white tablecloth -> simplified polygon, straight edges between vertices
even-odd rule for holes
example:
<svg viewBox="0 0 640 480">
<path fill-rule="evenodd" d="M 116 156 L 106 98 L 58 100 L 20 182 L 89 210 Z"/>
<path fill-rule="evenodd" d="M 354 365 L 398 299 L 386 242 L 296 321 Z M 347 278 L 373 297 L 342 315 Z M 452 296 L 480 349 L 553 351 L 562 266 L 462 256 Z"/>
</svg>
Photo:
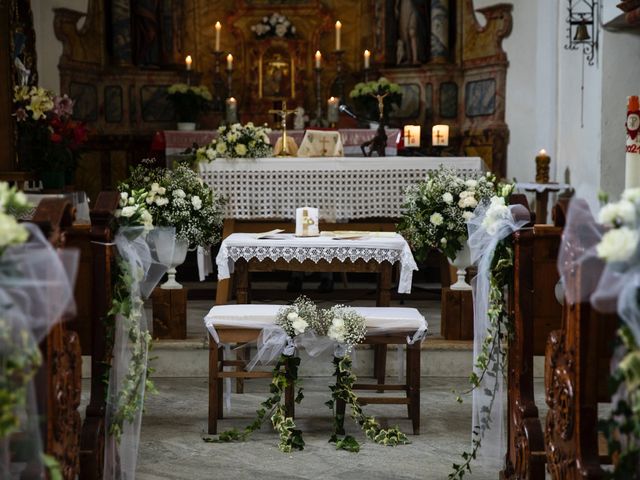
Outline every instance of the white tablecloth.
<svg viewBox="0 0 640 480">
<path fill-rule="evenodd" d="M 219 159 L 212 162 L 199 164 L 200 175 L 206 183 L 227 200 L 224 210 L 225 218 L 242 219 L 294 219 L 296 208 L 306 206 L 320 208 L 320 219 L 331 221 L 344 221 L 371 218 L 400 218 L 402 213 L 401 206 L 404 201 L 404 190 L 409 186 L 425 178 L 428 172 L 444 165 L 457 168 L 467 173 L 476 173 L 485 169 L 482 159 L 478 157 L 362 157 L 308 158 L 285 157 L 279 158 L 244 159 Z"/>
<path fill-rule="evenodd" d="M 269 259 L 275 261 L 283 259 L 289 262 L 294 259 L 301 262 L 309 260 L 317 263 L 321 259 L 331 262 L 336 259 L 340 261 L 350 260 L 355 261 L 359 259 L 366 261 L 374 260 L 378 262 L 389 261 L 392 265 L 400 262 L 400 278 L 397 293 L 410 293 L 413 271 L 418 269 L 409 245 L 401 235 L 395 234 L 391 236 L 364 238 L 353 240 L 335 240 L 330 237 L 296 237 L 291 234 L 279 234 L 277 239 L 257 239 L 255 235 L 242 233 L 233 233 L 222 242 L 216 259 L 219 280 L 228 278 L 233 271 L 235 262 L 240 259 L 248 261 L 254 259 L 260 260 Z"/>
</svg>

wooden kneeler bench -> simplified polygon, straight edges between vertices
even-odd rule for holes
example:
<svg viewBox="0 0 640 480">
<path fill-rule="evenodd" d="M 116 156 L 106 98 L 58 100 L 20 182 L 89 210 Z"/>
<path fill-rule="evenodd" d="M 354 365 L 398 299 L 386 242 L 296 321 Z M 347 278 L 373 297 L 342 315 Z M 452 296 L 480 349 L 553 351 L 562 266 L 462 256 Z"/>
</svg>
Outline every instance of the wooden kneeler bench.
<svg viewBox="0 0 640 480">
<path fill-rule="evenodd" d="M 214 306 L 205 318 L 205 324 L 209 332 L 209 399 L 208 434 L 217 434 L 217 420 L 223 418 L 223 378 L 272 378 L 272 371 L 245 371 L 246 361 L 225 359 L 223 344 L 242 344 L 256 341 L 263 328 L 274 324 L 277 313 L 282 305 L 272 305 L 243 304 Z M 426 332 L 426 323 L 423 316 L 414 308 L 377 307 L 354 308 L 367 320 L 368 335 L 363 343 L 373 345 L 399 345 L 406 344 L 406 375 L 404 384 L 357 383 L 353 390 L 386 391 L 403 391 L 405 396 L 387 397 L 358 397 L 359 403 L 364 404 L 407 404 L 408 416 L 411 420 L 414 434 L 419 434 L 420 424 L 420 367 L 421 337 L 409 345 L 407 339 L 412 338 L 417 331 Z M 285 406 L 287 415 L 294 417 L 294 387 L 288 387 L 285 393 Z M 344 413 L 346 405 L 338 403 L 337 408 Z M 223 371 L 226 366 L 235 367 L 235 371 Z"/>
</svg>

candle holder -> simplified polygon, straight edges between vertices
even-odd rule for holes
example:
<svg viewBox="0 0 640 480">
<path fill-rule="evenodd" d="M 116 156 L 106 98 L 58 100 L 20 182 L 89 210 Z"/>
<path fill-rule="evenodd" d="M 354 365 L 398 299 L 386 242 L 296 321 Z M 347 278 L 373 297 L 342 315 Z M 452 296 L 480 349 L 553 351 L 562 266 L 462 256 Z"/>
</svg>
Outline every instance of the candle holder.
<svg viewBox="0 0 640 480">
<path fill-rule="evenodd" d="M 363 72 L 363 79 L 365 83 L 369 82 L 370 74 L 371 69 L 369 68 L 365 68 Z"/>
<path fill-rule="evenodd" d="M 345 78 L 343 66 L 345 51 L 343 50 L 337 50 L 333 52 L 336 57 L 336 76 L 333 83 L 334 87 L 334 91 L 339 98 L 340 104 L 345 103 Z"/>
<path fill-rule="evenodd" d="M 187 70 L 186 73 L 186 82 L 188 86 L 191 86 L 191 70 Z"/>
<path fill-rule="evenodd" d="M 316 67 L 314 68 L 315 76 L 315 84 L 316 102 L 316 106 L 315 117 L 311 123 L 314 126 L 319 127 L 323 126 L 324 123 L 322 115 L 322 106 L 321 83 L 321 68 Z"/>
<path fill-rule="evenodd" d="M 224 80 L 221 74 L 220 69 L 223 53 L 222 51 L 213 51 L 214 61 L 213 88 L 213 111 L 224 111 L 225 107 L 225 99 L 229 96 L 226 88 Z"/>
<path fill-rule="evenodd" d="M 232 97 L 233 95 L 232 87 L 233 83 L 232 84 L 233 78 L 233 69 L 228 68 L 226 69 L 227 75 L 227 93 L 228 97 Z"/>
<path fill-rule="evenodd" d="M 549 183 L 550 161 L 550 156 L 546 154 L 546 152 L 542 151 L 535 157 L 536 167 L 536 183 L 542 183 L 544 184 Z"/>
</svg>

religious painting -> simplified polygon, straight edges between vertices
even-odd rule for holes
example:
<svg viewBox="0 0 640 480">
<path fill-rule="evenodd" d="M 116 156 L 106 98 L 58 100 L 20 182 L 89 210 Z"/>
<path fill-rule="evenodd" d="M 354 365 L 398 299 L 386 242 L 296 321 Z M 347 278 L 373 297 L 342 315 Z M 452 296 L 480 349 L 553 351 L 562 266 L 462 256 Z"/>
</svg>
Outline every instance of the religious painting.
<svg viewBox="0 0 640 480">
<path fill-rule="evenodd" d="M 73 119 L 88 122 L 93 122 L 98 120 L 98 98 L 96 85 L 87 83 L 75 82 L 71 82 L 69 85 L 69 96 L 74 100 Z"/>
<path fill-rule="evenodd" d="M 292 98 L 295 96 L 295 69 L 294 60 L 284 47 L 273 46 L 267 49 L 261 56 L 259 66 L 259 98 L 275 99 Z"/>
<path fill-rule="evenodd" d="M 466 115 L 470 117 L 488 115 L 495 113 L 496 87 L 496 83 L 494 79 L 486 79 L 467 83 L 465 90 L 465 105 Z"/>
<path fill-rule="evenodd" d="M 456 118 L 458 110 L 458 87 L 456 83 L 452 82 L 445 82 L 440 85 L 440 118 Z"/>
<path fill-rule="evenodd" d="M 167 91 L 168 85 L 147 85 L 140 88 L 140 98 L 142 118 L 144 122 L 169 122 L 175 120 L 175 115 L 173 107 L 167 96 Z"/>
<path fill-rule="evenodd" d="M 403 119 L 415 118 L 419 116 L 420 110 L 420 87 L 416 84 L 399 84 L 402 94 L 402 99 L 399 107 L 393 106 L 388 118 Z"/>
<path fill-rule="evenodd" d="M 131 21 L 130 0 L 114 0 L 111 2 L 110 17 L 111 39 L 111 49 L 112 57 L 115 63 L 130 63 L 132 59 L 131 28 Z"/>
<path fill-rule="evenodd" d="M 10 27 L 9 44 L 12 67 L 12 79 L 14 85 L 37 85 L 38 81 L 37 72 L 37 63 L 35 41 L 35 34 L 33 26 L 33 18 L 30 3 L 19 0 L 12 0 L 10 4 Z"/>
<path fill-rule="evenodd" d="M 104 87 L 104 109 L 105 121 L 109 123 L 121 123 L 123 116 L 123 95 L 121 86 L 112 86 L 114 85 Z"/>
</svg>

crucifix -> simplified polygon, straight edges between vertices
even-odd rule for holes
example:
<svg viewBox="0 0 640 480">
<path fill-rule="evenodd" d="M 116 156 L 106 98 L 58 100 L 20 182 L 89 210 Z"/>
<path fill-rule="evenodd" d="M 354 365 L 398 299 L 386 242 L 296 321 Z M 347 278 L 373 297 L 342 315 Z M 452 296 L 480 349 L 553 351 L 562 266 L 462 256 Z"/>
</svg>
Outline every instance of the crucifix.
<svg viewBox="0 0 640 480">
<path fill-rule="evenodd" d="M 378 100 L 379 116 L 379 125 L 375 136 L 370 140 L 360 146 L 364 156 L 371 156 L 374 151 L 381 157 L 386 155 L 387 136 L 384 125 L 384 98 L 390 93 L 388 92 L 382 95 L 378 94 L 370 94 Z M 367 154 L 366 148 L 369 147 L 369 151 Z"/>
<path fill-rule="evenodd" d="M 320 142 L 322 145 L 323 152 L 323 156 L 326 156 L 327 152 L 326 143 L 330 140 L 324 136 L 322 136 L 322 138 Z"/>
<path fill-rule="evenodd" d="M 445 137 L 441 134 L 440 130 L 436 130 L 435 137 L 437 141 L 437 145 L 440 146 L 441 142 L 441 140 Z"/>
<path fill-rule="evenodd" d="M 280 116 L 281 120 L 281 126 L 283 131 L 281 139 L 282 141 L 282 149 L 278 156 L 289 156 L 290 154 L 288 150 L 287 139 L 287 116 L 291 114 L 295 113 L 295 109 L 287 110 L 287 104 L 286 100 L 282 100 L 282 107 L 280 110 L 274 109 L 270 109 L 267 113 L 274 114 Z"/>
</svg>

